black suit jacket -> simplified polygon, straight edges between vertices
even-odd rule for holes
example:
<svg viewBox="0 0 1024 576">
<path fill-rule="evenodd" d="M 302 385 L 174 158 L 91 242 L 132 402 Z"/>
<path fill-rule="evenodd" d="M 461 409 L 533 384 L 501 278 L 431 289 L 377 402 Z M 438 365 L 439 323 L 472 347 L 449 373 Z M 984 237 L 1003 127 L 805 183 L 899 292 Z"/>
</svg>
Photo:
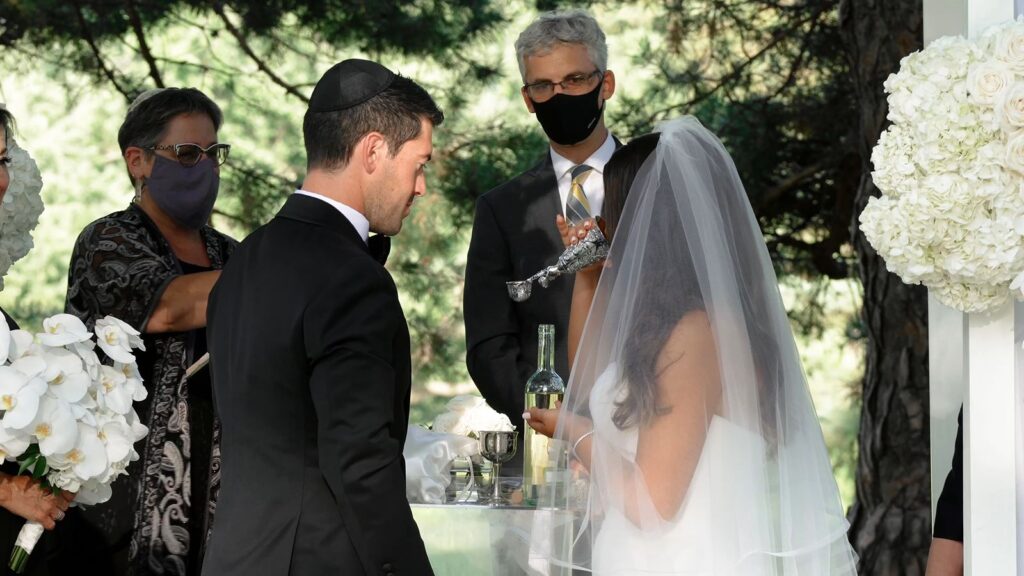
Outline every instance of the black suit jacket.
<svg viewBox="0 0 1024 576">
<path fill-rule="evenodd" d="M 573 282 L 572 275 L 562 276 L 545 289 L 535 284 L 531 298 L 518 304 L 509 298 L 506 286 L 507 281 L 524 279 L 555 261 L 564 248 L 554 218 L 562 213 L 556 180 L 549 152 L 542 161 L 524 173 L 478 198 L 465 275 L 464 312 L 467 343 L 467 367 L 472 378 L 483 396 L 492 407 L 508 416 L 522 431 L 525 383 L 537 366 L 537 329 L 539 324 L 553 324 L 555 328 L 555 369 L 564 378 L 568 380 L 567 329 Z"/>
<path fill-rule="evenodd" d="M 405 475 L 402 451 L 407 431 L 411 374 L 408 329 L 391 276 L 371 255 L 348 220 L 329 204 L 314 198 L 293 194 L 273 220 L 249 236 L 236 251 L 209 298 L 208 335 L 215 399 L 222 426 L 222 483 L 213 530 L 202 573 L 209 576 L 254 575 L 433 575 L 405 494 Z"/>
</svg>

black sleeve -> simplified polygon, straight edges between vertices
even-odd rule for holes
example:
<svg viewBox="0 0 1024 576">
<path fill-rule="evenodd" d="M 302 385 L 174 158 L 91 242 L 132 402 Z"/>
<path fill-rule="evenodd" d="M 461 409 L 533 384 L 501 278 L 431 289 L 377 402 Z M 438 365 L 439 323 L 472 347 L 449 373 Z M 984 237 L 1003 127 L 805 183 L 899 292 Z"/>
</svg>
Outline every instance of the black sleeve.
<svg viewBox="0 0 1024 576">
<path fill-rule="evenodd" d="M 379 270 L 367 266 L 344 279 L 324 287 L 307 308 L 303 318 L 304 337 L 311 367 L 309 385 L 317 420 L 319 464 L 368 574 L 391 572 L 418 575 L 431 574 L 425 550 L 406 498 L 401 440 L 392 435 L 397 387 L 396 365 L 403 365 L 392 358 L 392 344 L 396 336 L 401 315 L 393 283 Z"/>
<path fill-rule="evenodd" d="M 464 315 L 467 343 L 467 368 L 474 382 L 487 402 L 498 411 L 507 415 L 514 422 L 520 420 L 523 407 L 523 382 L 520 374 L 530 373 L 531 369 L 523 360 L 515 305 L 508 295 L 506 282 L 512 279 L 511 255 L 488 199 L 484 196 L 478 200 L 466 266 L 464 300 Z"/>
<path fill-rule="evenodd" d="M 86 228 L 77 239 L 70 262 L 65 311 L 78 317 L 90 328 L 100 318 L 112 315 L 143 332 L 167 285 L 179 275 L 178 271 L 154 251 L 143 234 L 129 230 L 113 221 L 101 220 Z"/>
<path fill-rule="evenodd" d="M 963 542 L 963 436 L 962 432 L 963 408 L 961 408 L 958 418 L 958 427 L 951 469 L 947 476 L 936 507 L 936 514 L 933 537 L 940 538 Z"/>
</svg>

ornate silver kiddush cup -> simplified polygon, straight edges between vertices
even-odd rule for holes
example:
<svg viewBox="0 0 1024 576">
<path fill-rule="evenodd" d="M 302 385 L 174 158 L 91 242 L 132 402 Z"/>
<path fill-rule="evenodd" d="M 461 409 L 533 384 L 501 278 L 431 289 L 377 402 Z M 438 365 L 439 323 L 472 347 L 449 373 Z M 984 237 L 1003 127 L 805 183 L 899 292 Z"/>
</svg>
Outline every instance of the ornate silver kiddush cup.
<svg viewBox="0 0 1024 576">
<path fill-rule="evenodd" d="M 499 473 L 501 464 L 511 459 L 516 454 L 518 431 L 477 431 L 478 441 L 481 456 L 492 462 L 492 475 L 493 493 L 491 505 L 499 505 L 505 502 L 500 495 Z"/>
<path fill-rule="evenodd" d="M 609 250 L 609 243 L 599 228 L 595 226 L 589 230 L 588 234 L 580 241 L 567 247 L 557 260 L 556 264 L 546 267 L 525 280 L 506 282 L 509 294 L 514 301 L 521 302 L 527 300 L 531 295 L 533 282 L 537 281 L 542 287 L 547 288 L 553 280 L 564 274 L 571 274 L 603 260 L 607 257 Z"/>
</svg>

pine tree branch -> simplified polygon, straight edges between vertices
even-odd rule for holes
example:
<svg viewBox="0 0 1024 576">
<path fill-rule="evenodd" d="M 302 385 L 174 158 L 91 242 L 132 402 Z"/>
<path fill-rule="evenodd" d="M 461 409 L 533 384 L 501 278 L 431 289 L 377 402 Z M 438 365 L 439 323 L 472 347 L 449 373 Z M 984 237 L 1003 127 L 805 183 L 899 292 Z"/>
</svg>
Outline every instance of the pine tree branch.
<svg viewBox="0 0 1024 576">
<path fill-rule="evenodd" d="M 155 60 L 150 50 L 146 41 L 145 35 L 141 19 L 136 8 L 133 0 L 125 0 L 127 11 L 132 28 L 139 44 L 139 51 L 149 67 L 150 77 L 154 80 L 155 87 L 160 88 L 166 87 L 165 86 Z"/>
<path fill-rule="evenodd" d="M 90 48 L 97 62 L 98 67 L 111 83 L 117 91 L 123 95 L 127 101 L 131 102 L 132 96 L 129 90 L 120 85 L 113 71 L 108 67 L 96 42 L 94 37 L 91 32 L 83 11 L 80 0 L 74 0 L 74 4 L 76 12 L 77 20 L 82 31 L 82 36 Z"/>
<path fill-rule="evenodd" d="M 824 6 L 806 17 L 793 24 L 788 30 L 774 35 L 771 40 L 742 62 L 733 67 L 731 71 L 717 79 L 715 85 L 708 89 L 695 95 L 688 101 L 665 108 L 655 113 L 654 118 L 662 118 L 669 114 L 680 110 L 685 111 L 702 102 L 733 83 L 748 68 L 784 41 L 788 39 L 806 23 L 817 20 L 825 10 Z"/>
<path fill-rule="evenodd" d="M 286 92 L 308 104 L 309 99 L 294 86 L 286 82 L 274 73 L 270 68 L 252 49 L 241 32 L 230 20 L 223 8 L 222 4 L 218 2 L 213 5 L 214 10 L 222 20 L 227 30 L 236 40 L 242 50 L 272 82 L 285 89 Z"/>
</svg>

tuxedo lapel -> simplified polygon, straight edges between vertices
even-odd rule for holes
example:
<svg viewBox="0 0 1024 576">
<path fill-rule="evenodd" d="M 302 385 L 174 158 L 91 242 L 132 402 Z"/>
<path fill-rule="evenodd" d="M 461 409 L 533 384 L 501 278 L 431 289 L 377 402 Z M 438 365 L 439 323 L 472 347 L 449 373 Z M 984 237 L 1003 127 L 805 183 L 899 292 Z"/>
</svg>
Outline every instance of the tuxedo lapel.
<svg viewBox="0 0 1024 576">
<path fill-rule="evenodd" d="M 545 154 L 545 160 L 536 166 L 533 185 L 535 190 L 543 190 L 543 198 L 538 204 L 539 214 L 534 217 L 536 224 L 545 232 L 545 236 L 548 243 L 557 247 L 562 246 L 562 241 L 555 222 L 555 217 L 562 213 L 560 198 L 557 181 L 550 154 Z"/>
</svg>

